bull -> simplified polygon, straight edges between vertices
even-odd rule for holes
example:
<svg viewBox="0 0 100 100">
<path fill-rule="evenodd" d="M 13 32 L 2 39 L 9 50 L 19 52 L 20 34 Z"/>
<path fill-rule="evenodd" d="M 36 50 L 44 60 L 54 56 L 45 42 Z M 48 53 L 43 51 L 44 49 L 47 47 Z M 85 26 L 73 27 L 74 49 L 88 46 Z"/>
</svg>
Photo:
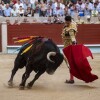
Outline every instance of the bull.
<svg viewBox="0 0 100 100">
<path fill-rule="evenodd" d="M 26 67 L 25 72 L 22 76 L 22 80 L 19 86 L 20 89 L 24 89 L 25 87 L 26 80 L 29 78 L 31 72 L 34 71 L 36 74 L 31 82 L 28 83 L 27 88 L 31 88 L 36 80 L 45 72 L 47 72 L 47 73 L 52 75 L 60 65 L 63 61 L 63 59 L 64 59 L 62 54 L 57 46 L 51 39 L 40 37 L 37 38 L 36 37 L 32 43 L 27 43 L 26 45 L 22 46 L 14 62 L 14 68 L 12 70 L 11 76 L 8 82 L 9 87 L 10 86 L 13 86 L 13 80 L 14 76 L 18 70 L 19 69 L 23 68 L 24 66 Z M 30 46 L 31 44 L 31 47 L 27 52 L 23 53 L 23 52 L 26 48 Z"/>
</svg>

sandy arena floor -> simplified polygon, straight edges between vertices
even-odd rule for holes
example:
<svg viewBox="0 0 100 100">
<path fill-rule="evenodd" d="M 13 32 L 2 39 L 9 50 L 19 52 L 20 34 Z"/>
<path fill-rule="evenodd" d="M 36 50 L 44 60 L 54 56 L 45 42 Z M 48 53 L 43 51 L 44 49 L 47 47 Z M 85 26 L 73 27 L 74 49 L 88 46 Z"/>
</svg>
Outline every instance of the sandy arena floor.
<svg viewBox="0 0 100 100">
<path fill-rule="evenodd" d="M 66 79 L 69 79 L 69 74 L 68 69 L 65 63 L 65 62 L 58 68 L 54 75 L 49 75 L 46 73 L 41 76 L 35 83 L 32 88 L 32 89 L 19 90 L 19 88 L 18 87 L 21 81 L 22 74 L 23 74 L 25 69 L 20 69 L 16 74 L 14 80 L 14 86 L 13 88 L 9 88 L 7 84 L 8 81 L 10 77 L 11 71 L 13 67 L 13 63 L 16 56 L 16 54 L 0 54 L 0 100 L 100 100 L 100 79 L 97 80 L 91 83 L 89 83 L 87 84 L 82 81 L 75 78 L 75 84 L 68 84 L 64 83 Z M 92 66 L 92 72 L 100 77 L 100 54 L 93 54 L 94 58 L 93 60 L 89 58 L 90 65 Z M 33 78 L 35 74 L 33 71 L 30 77 L 27 81 L 28 82 Z"/>
</svg>

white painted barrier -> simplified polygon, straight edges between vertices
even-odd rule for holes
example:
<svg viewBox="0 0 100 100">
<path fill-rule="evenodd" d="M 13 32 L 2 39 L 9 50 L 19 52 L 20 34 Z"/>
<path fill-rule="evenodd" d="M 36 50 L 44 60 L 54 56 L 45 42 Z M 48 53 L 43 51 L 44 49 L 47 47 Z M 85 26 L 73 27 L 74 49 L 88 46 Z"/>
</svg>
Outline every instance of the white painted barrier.
<svg viewBox="0 0 100 100">
<path fill-rule="evenodd" d="M 1 29 L 1 35 L 2 47 L 2 53 L 7 53 L 7 23 L 6 22 L 2 22 Z"/>
</svg>

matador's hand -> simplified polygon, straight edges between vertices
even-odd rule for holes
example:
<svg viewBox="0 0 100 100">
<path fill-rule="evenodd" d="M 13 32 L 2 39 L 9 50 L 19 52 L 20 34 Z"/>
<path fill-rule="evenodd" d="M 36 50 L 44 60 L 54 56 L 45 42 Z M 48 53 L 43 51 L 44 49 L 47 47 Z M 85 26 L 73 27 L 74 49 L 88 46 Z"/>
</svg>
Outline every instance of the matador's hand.
<svg viewBox="0 0 100 100">
<path fill-rule="evenodd" d="M 72 41 L 72 44 L 75 45 L 78 43 L 76 41 Z"/>
</svg>

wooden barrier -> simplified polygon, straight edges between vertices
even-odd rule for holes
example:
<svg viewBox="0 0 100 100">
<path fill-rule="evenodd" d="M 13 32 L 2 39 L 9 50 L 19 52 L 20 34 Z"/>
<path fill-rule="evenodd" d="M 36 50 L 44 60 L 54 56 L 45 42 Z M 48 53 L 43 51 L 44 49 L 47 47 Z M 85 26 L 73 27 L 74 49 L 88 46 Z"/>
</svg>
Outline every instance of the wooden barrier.
<svg viewBox="0 0 100 100">
<path fill-rule="evenodd" d="M 79 25 L 78 26 L 78 30 L 77 39 L 78 43 L 83 44 L 90 44 L 91 46 L 91 44 L 95 45 L 96 44 L 100 44 L 100 24 L 81 24 Z"/>
<path fill-rule="evenodd" d="M 42 36 L 50 38 L 52 38 L 55 43 L 58 44 L 62 44 L 61 35 L 62 30 L 63 26 L 63 24 L 23 24 L 19 25 L 8 25 L 8 45 L 17 45 L 19 44 L 14 44 L 13 39 L 13 37 L 20 37 L 31 36 L 35 35 L 36 36 Z"/>
<path fill-rule="evenodd" d="M 13 37 L 17 37 L 30 36 L 32 35 L 41 36 L 52 38 L 55 42 L 57 44 L 62 45 L 61 34 L 63 26 L 63 24 L 22 24 L 20 25 L 8 25 L 8 45 L 17 45 L 19 44 L 14 44 L 13 39 Z M 98 24 L 82 24 L 78 25 L 78 32 L 76 37 L 79 44 L 100 44 L 100 25 Z"/>
<path fill-rule="evenodd" d="M 55 43 L 59 45 L 63 45 L 62 42 L 61 36 L 63 25 L 64 24 L 47 24 L 33 23 L 35 24 L 23 23 L 25 24 L 15 25 L 7 25 L 7 45 L 9 46 L 13 46 L 22 45 L 17 43 L 16 45 L 14 42 L 13 37 L 18 37 L 31 36 L 35 35 L 36 36 L 42 36 L 52 38 L 52 39 Z M 96 44 L 100 45 L 100 24 L 79 24 L 78 27 L 78 32 L 76 37 L 78 42 L 78 44 L 93 45 L 98 45 Z M 1 40 L 0 42 L 0 51 L 1 49 Z M 1 33 L 0 36 L 1 38 Z"/>
</svg>

